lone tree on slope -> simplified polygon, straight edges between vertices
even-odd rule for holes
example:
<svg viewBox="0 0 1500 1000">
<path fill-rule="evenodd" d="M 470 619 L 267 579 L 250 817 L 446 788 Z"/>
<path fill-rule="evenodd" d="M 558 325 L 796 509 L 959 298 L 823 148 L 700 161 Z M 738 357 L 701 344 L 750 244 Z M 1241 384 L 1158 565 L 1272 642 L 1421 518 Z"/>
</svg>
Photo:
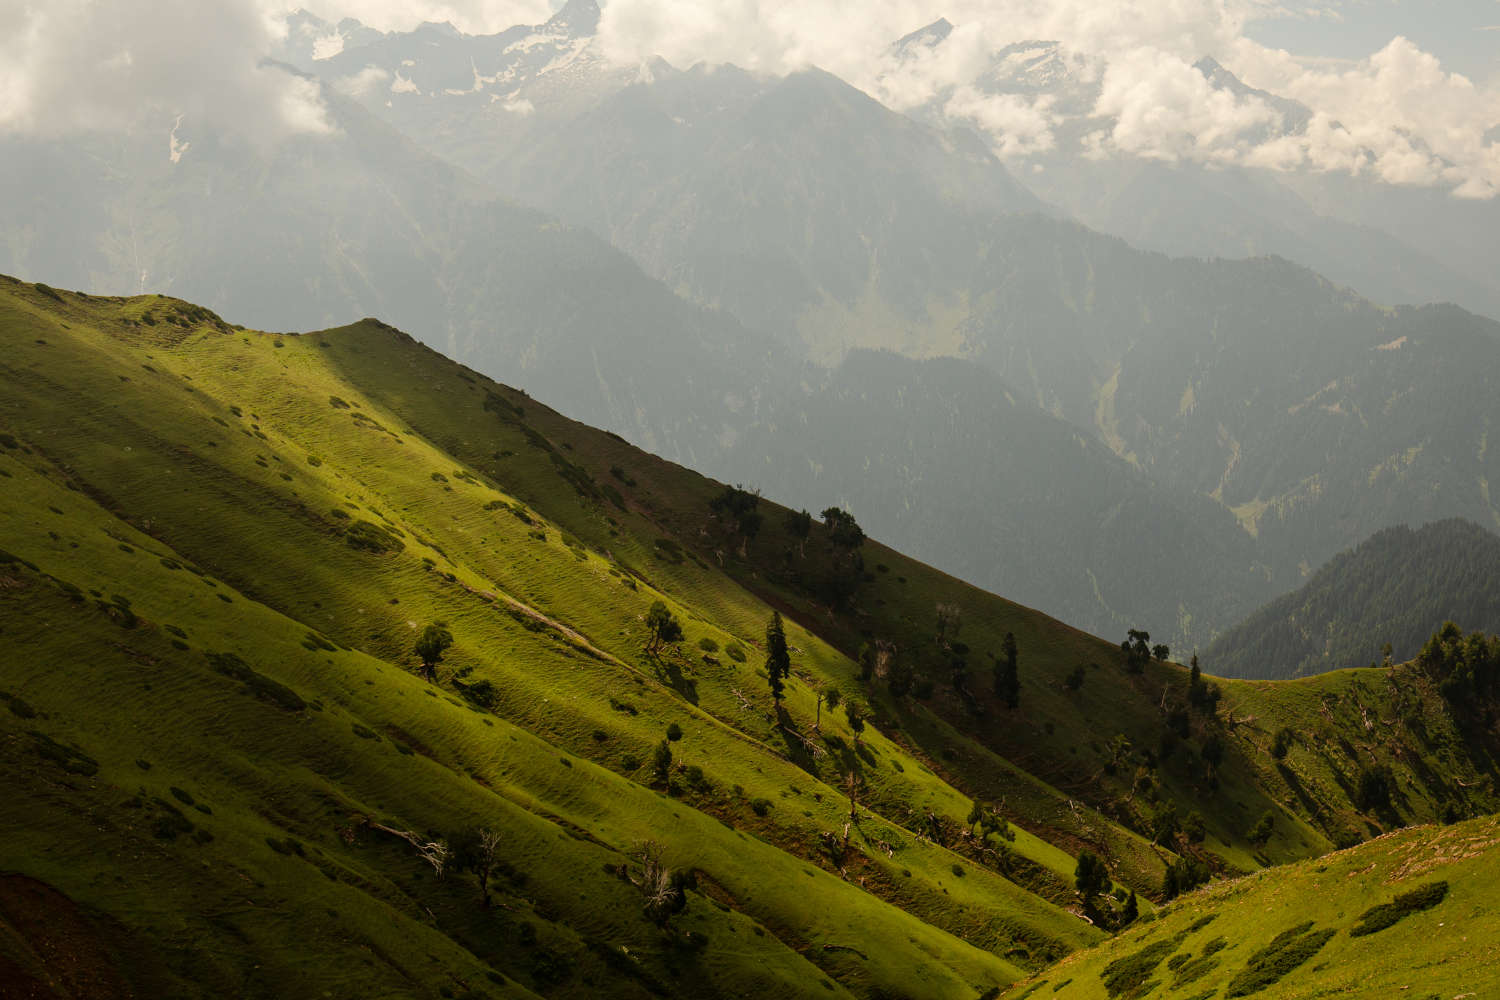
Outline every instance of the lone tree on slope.
<svg viewBox="0 0 1500 1000">
<path fill-rule="evenodd" d="M 683 631 L 680 624 L 671 613 L 663 601 L 658 600 L 653 603 L 647 613 L 646 622 L 650 635 L 646 648 L 647 654 L 655 654 L 664 644 L 680 642 L 683 637 Z"/>
<path fill-rule="evenodd" d="M 778 612 L 774 611 L 766 632 L 766 644 L 767 654 L 765 665 L 769 685 L 775 702 L 779 704 L 783 697 L 786 679 L 789 675 L 791 663 L 782 621 Z"/>
<path fill-rule="evenodd" d="M 436 666 L 443 661 L 443 654 L 452 646 L 454 641 L 451 633 L 441 621 L 426 626 L 412 649 L 421 660 L 423 676 L 432 681 L 436 681 Z"/>
<path fill-rule="evenodd" d="M 1008 708 L 1017 708 L 1019 699 L 1018 654 L 1017 644 L 1013 633 L 1007 632 L 1003 640 L 1001 657 L 995 661 L 994 672 L 995 694 L 1000 699 L 1004 701 Z"/>
<path fill-rule="evenodd" d="M 487 829 L 479 828 L 464 831 L 452 838 L 450 865 L 455 869 L 471 871 L 474 875 L 481 893 L 483 906 L 488 909 L 491 904 L 489 881 L 496 866 L 500 835 Z"/>
</svg>

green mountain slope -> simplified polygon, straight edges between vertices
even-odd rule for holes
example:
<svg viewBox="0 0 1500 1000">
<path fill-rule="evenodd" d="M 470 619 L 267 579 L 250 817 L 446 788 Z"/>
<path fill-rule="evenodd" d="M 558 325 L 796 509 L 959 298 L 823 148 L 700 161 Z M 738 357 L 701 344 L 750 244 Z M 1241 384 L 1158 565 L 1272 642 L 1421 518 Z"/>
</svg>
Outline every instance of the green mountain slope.
<svg viewBox="0 0 1500 1000">
<path fill-rule="evenodd" d="M 1449 619 L 1488 632 L 1500 631 L 1500 537 L 1471 522 L 1451 518 L 1414 529 L 1403 526 L 1382 531 L 1321 567 L 1303 587 L 1268 604 L 1210 645 L 1204 656 L 1216 672 L 1229 676 L 1292 677 L 1378 661 L 1387 655 L 1398 661 L 1414 658 L 1428 637 Z"/>
<path fill-rule="evenodd" d="M 1152 997 L 1161 1000 L 1219 997 L 1409 996 L 1422 998 L 1490 995 L 1500 987 L 1500 917 L 1490 888 L 1500 876 L 1500 820 L 1490 817 L 1448 827 L 1415 827 L 1321 859 L 1226 883 L 1192 894 L 1157 919 L 1070 959 L 1005 996 L 1084 998 Z"/>
<path fill-rule="evenodd" d="M 1224 683 L 1218 711 L 1195 711 L 1170 759 L 1159 742 L 1187 682 L 1181 667 L 1155 662 L 1129 674 L 1120 649 L 865 541 L 857 579 L 828 522 L 795 539 L 784 512 L 767 503 L 753 539 L 713 511 L 722 486 L 552 412 L 374 321 L 303 336 L 246 332 L 178 299 L 95 297 L 0 281 L 0 526 L 1 752 L 0 969 L 41 995 L 692 995 L 744 993 L 975 997 L 1100 940 L 1071 888 L 1077 853 L 1089 849 L 1151 909 L 1167 865 L 1182 855 L 1226 873 L 1321 853 L 1333 842 L 1452 809 L 1494 808 L 1486 745 L 1424 680 L 1353 671 L 1294 685 Z M 759 649 L 773 608 L 786 615 L 794 668 L 784 703 L 772 703 Z M 1019 709 L 1002 708 L 988 681 L 1006 632 L 1019 643 Z M 1151 820 L 1164 805 L 1204 814 L 1205 840 L 1153 835 Z M 648 654 L 646 613 L 660 599 L 682 623 L 685 641 Z M 412 645 L 436 621 L 455 639 L 429 684 Z M 1400 793 L 1357 809 L 1349 785 L 1379 761 Z M 974 798 L 995 804 L 1015 839 L 976 838 L 967 819 Z M 682 874 L 659 884 L 665 928 L 646 917 L 648 856 Z M 498 836 L 485 906 L 475 873 L 479 830 Z M 1308 734 L 1275 763 L 1262 742 L 1280 724 Z M 936 606 L 957 606 L 962 629 L 933 640 Z M 1388 719 L 1402 706 L 1398 730 L 1366 739 L 1367 714 Z M 1274 812 L 1269 841 L 1249 840 L 1249 825 Z M 861 645 L 885 650 L 862 680 Z M 853 714 L 817 697 L 836 684 Z M 1061 683 L 1074 666 L 1088 665 L 1081 688 Z M 438 872 L 438 844 L 457 851 Z"/>
</svg>

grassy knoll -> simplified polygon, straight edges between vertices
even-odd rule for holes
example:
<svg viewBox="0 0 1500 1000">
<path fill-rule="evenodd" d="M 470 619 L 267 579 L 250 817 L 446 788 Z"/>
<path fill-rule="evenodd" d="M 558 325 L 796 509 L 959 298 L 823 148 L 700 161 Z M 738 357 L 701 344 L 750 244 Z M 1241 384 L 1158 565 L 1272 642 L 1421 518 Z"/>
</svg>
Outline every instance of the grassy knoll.
<svg viewBox="0 0 1500 1000">
<path fill-rule="evenodd" d="M 1159 1000 L 1219 997 L 1409 996 L 1422 999 L 1489 995 L 1500 987 L 1500 913 L 1491 890 L 1500 874 L 1500 819 L 1488 817 L 1451 826 L 1423 826 L 1404 829 L 1350 849 L 1217 885 L 1188 895 L 1150 921 L 1092 950 L 1079 953 L 1005 994 L 1078 1000 L 1149 997 Z"/>
</svg>

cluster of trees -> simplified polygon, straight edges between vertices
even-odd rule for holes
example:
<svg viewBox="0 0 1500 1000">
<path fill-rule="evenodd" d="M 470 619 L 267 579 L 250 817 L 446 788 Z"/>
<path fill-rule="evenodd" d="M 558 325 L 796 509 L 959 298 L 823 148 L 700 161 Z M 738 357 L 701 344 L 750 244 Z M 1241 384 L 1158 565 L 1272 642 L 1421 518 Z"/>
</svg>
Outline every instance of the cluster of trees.
<svg viewBox="0 0 1500 1000">
<path fill-rule="evenodd" d="M 710 502 L 710 509 L 723 520 L 740 542 L 740 556 L 745 555 L 749 542 L 758 535 L 763 521 L 763 515 L 759 512 L 760 496 L 758 491 L 749 491 L 737 485 L 727 487 Z"/>
<path fill-rule="evenodd" d="M 1129 629 L 1126 639 L 1121 642 L 1121 650 L 1125 654 L 1127 671 L 1131 673 L 1142 673 L 1146 665 L 1153 660 L 1165 662 L 1170 656 L 1170 648 L 1164 644 L 1150 645 L 1150 633 L 1143 630 Z"/>
<path fill-rule="evenodd" d="M 1105 862 L 1091 852 L 1085 850 L 1079 854 L 1075 871 L 1075 887 L 1080 895 L 1085 913 L 1098 925 L 1120 929 L 1134 922 L 1139 917 L 1139 904 L 1136 894 L 1132 889 L 1127 895 L 1117 889 L 1115 900 L 1121 904 L 1118 910 L 1101 904 L 1110 892 L 1113 882 Z"/>
<path fill-rule="evenodd" d="M 1162 894 L 1168 901 L 1180 895 L 1208 882 L 1212 876 L 1211 870 L 1200 860 L 1190 857 L 1178 857 L 1166 870 L 1163 877 Z"/>
<path fill-rule="evenodd" d="M 1500 692 L 1500 635 L 1488 637 L 1478 631 L 1465 635 L 1454 622 L 1448 621 L 1428 639 L 1417 658 L 1418 665 L 1437 682 L 1443 697 L 1453 705 L 1470 709 L 1486 704 Z"/>
<path fill-rule="evenodd" d="M 815 586 L 819 596 L 834 609 L 846 607 L 857 591 L 863 579 L 865 566 L 861 550 L 866 536 L 852 514 L 842 508 L 830 507 L 821 512 L 830 543 L 829 564 Z"/>
<path fill-rule="evenodd" d="M 1005 842 L 1013 842 L 1017 835 L 1008 822 L 993 806 L 974 799 L 966 819 L 971 834 L 983 843 L 993 836 Z"/>
<path fill-rule="evenodd" d="M 842 507 L 828 507 L 820 514 L 828 544 L 824 551 L 809 561 L 807 547 L 816 521 L 808 511 L 788 511 L 781 524 L 793 545 L 786 550 L 786 570 L 794 581 L 818 599 L 836 609 L 847 607 L 864 578 L 865 567 L 861 551 L 866 536 L 854 516 Z M 722 526 L 722 533 L 738 541 L 739 556 L 745 558 L 750 542 L 760 535 L 764 522 L 759 492 L 738 485 L 726 487 L 709 502 L 709 507 Z"/>
</svg>

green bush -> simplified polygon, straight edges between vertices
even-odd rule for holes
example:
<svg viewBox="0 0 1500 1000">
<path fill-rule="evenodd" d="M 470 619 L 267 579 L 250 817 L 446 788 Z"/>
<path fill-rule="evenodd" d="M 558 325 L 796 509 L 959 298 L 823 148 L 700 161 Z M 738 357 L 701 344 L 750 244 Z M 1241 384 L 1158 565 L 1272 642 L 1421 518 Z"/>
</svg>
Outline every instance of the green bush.
<svg viewBox="0 0 1500 1000">
<path fill-rule="evenodd" d="M 671 723 L 667 728 L 666 733 L 667 739 L 673 742 L 679 741 L 683 735 L 683 731 L 678 723 Z"/>
<path fill-rule="evenodd" d="M 257 672 L 236 655 L 231 653 L 209 653 L 206 657 L 213 669 L 244 684 L 246 692 L 264 701 L 270 702 L 285 711 L 294 712 L 304 710 L 306 702 L 293 690 Z"/>
<path fill-rule="evenodd" d="M 703 637 L 698 641 L 697 645 L 700 650 L 709 653 L 713 653 L 718 651 L 719 647 L 718 643 L 713 639 L 709 637 Z"/>
<path fill-rule="evenodd" d="M 359 518 L 353 522 L 346 531 L 346 541 L 352 548 L 377 554 L 384 554 L 404 549 L 404 542 L 390 529 Z"/>
<path fill-rule="evenodd" d="M 1145 992 L 1142 988 L 1154 970 L 1177 946 L 1179 942 L 1174 937 L 1149 944 L 1138 951 L 1109 963 L 1100 974 L 1109 997 L 1141 995 Z"/>
<path fill-rule="evenodd" d="M 751 808 L 755 815 L 762 817 L 766 816 L 772 808 L 772 804 L 769 799 L 761 798 L 756 798 L 750 801 Z"/>
<path fill-rule="evenodd" d="M 1245 968 L 1230 981 L 1225 994 L 1226 998 L 1237 998 L 1260 992 L 1274 985 L 1308 960 L 1321 949 L 1334 934 L 1334 930 L 1313 930 L 1312 922 L 1305 922 L 1279 934 L 1271 943 L 1251 956 Z"/>
<path fill-rule="evenodd" d="M 1409 915 L 1430 909 L 1443 902 L 1447 895 L 1449 887 L 1447 881 L 1438 881 L 1396 896 L 1392 902 L 1377 905 L 1362 913 L 1357 924 L 1349 931 L 1350 937 L 1361 937 L 1389 928 Z"/>
</svg>

